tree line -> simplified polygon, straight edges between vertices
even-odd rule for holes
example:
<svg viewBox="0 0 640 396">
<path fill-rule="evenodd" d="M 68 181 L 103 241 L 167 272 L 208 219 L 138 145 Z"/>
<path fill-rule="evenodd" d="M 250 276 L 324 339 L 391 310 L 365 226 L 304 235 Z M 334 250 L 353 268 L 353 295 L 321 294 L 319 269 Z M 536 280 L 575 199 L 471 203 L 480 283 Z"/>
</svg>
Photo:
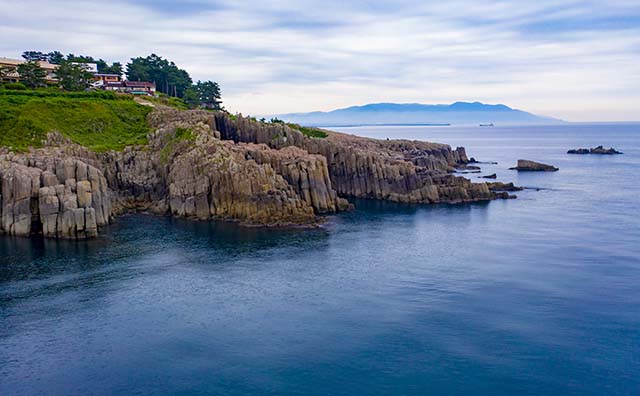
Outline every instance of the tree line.
<svg viewBox="0 0 640 396">
<path fill-rule="evenodd" d="M 154 54 L 144 57 L 131 58 L 125 69 L 119 61 L 110 64 L 102 59 L 98 59 L 91 56 L 69 54 L 65 55 L 58 51 L 46 52 L 34 51 L 26 51 L 21 55 L 26 61 L 16 67 L 22 84 L 30 88 L 38 88 L 47 86 L 46 79 L 46 71 L 40 66 L 39 62 L 46 62 L 57 65 L 55 73 L 61 88 L 68 91 L 81 91 L 89 88 L 93 80 L 93 75 L 82 63 L 93 63 L 97 65 L 98 73 L 122 75 L 124 73 L 129 81 L 147 81 L 155 83 L 157 91 L 170 96 L 180 98 L 191 107 L 201 107 L 217 110 L 222 110 L 221 91 L 219 84 L 213 81 L 198 81 L 194 83 L 188 72 L 178 67 L 174 62 Z M 0 69 L 0 78 L 9 71 L 5 69 Z"/>
</svg>

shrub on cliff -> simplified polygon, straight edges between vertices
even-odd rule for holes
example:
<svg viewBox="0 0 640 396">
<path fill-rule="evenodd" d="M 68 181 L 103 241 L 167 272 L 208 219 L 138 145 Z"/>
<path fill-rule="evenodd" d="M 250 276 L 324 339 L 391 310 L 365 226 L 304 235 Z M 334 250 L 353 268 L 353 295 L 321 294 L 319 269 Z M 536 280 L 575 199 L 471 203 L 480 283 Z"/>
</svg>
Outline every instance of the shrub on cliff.
<svg viewBox="0 0 640 396">
<path fill-rule="evenodd" d="M 9 90 L 18 90 L 23 91 L 27 89 L 27 88 L 24 84 L 17 82 L 13 83 L 7 83 L 2 86 L 2 88 Z"/>
<path fill-rule="evenodd" d="M 287 126 L 293 129 L 295 129 L 301 132 L 301 133 L 307 137 L 312 138 L 325 138 L 329 135 L 328 134 L 320 129 L 311 127 L 305 127 L 298 124 L 290 123 L 286 123 Z"/>
</svg>

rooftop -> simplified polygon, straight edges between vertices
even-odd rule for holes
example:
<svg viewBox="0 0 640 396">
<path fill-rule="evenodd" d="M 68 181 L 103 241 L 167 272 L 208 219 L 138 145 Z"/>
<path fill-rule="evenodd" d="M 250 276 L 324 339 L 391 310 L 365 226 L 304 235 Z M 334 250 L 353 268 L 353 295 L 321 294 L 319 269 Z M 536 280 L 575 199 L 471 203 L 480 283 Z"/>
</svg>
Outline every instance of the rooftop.
<svg viewBox="0 0 640 396">
<path fill-rule="evenodd" d="M 17 66 L 24 63 L 26 62 L 23 60 L 12 59 L 8 58 L 0 57 L 0 65 L 9 66 Z M 57 65 L 42 61 L 38 62 L 41 68 L 48 70 L 55 70 L 57 67 Z"/>
</svg>

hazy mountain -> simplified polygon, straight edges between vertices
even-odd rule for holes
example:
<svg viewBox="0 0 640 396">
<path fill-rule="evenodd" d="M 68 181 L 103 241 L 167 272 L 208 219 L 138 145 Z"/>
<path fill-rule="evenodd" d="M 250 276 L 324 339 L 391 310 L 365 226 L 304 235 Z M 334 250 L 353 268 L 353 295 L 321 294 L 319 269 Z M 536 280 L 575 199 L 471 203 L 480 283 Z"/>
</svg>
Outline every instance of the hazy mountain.
<svg viewBox="0 0 640 396">
<path fill-rule="evenodd" d="M 458 102 L 448 105 L 430 105 L 414 103 L 410 104 L 380 103 L 356 106 L 325 112 L 295 113 L 275 115 L 276 117 L 289 122 L 294 122 L 302 125 L 317 126 L 375 125 L 390 124 L 487 124 L 492 123 L 496 125 L 505 124 L 540 124 L 559 123 L 563 121 L 549 117 L 540 116 L 523 111 L 514 109 L 502 104 L 492 105 L 475 102 Z"/>
</svg>

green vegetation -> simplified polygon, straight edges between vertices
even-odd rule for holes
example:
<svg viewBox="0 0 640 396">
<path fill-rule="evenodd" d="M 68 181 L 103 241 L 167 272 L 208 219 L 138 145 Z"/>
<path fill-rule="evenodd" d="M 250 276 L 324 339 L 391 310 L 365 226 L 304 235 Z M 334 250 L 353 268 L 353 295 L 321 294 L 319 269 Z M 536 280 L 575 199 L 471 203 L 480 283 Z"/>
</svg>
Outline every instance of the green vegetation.
<svg viewBox="0 0 640 396">
<path fill-rule="evenodd" d="M 56 75 L 59 80 L 60 86 L 67 91 L 82 91 L 88 88 L 93 80 L 93 74 L 79 64 L 68 61 L 62 61 L 56 70 Z"/>
<path fill-rule="evenodd" d="M 20 76 L 21 82 L 25 85 L 30 88 L 34 88 L 45 87 L 46 85 L 45 76 L 46 78 L 46 72 L 42 69 L 37 61 L 28 61 L 17 66 L 16 70 Z"/>
<path fill-rule="evenodd" d="M 312 138 L 325 138 L 329 135 L 320 129 L 311 127 L 305 127 L 298 124 L 292 123 L 287 123 L 275 117 L 271 118 L 270 122 L 274 124 L 282 124 L 288 126 L 289 128 L 297 130 L 307 137 Z"/>
<path fill-rule="evenodd" d="M 142 57 L 132 58 L 128 64 L 126 74 L 128 79 L 132 81 L 155 81 L 157 91 L 164 93 L 168 95 L 182 98 L 188 88 L 192 86 L 192 79 L 186 71 L 177 67 L 175 63 L 165 59 L 155 54 L 152 54 L 146 57 Z"/>
<path fill-rule="evenodd" d="M 162 164 L 166 164 L 168 160 L 170 155 L 175 152 L 179 145 L 184 142 L 195 142 L 195 136 L 192 130 L 187 128 L 176 128 L 176 130 L 172 137 L 166 142 L 160 152 L 160 161 Z"/>
<path fill-rule="evenodd" d="M 320 129 L 311 127 L 305 127 L 298 124 L 290 123 L 286 123 L 287 126 L 293 129 L 295 129 L 301 132 L 301 133 L 307 137 L 312 138 L 325 138 L 329 135 L 328 134 Z"/>
<path fill-rule="evenodd" d="M 36 61 L 41 61 L 59 65 L 65 62 L 88 63 L 96 63 L 97 67 L 99 73 L 114 74 L 122 75 L 123 71 L 122 64 L 117 61 L 110 65 L 102 59 L 97 59 L 91 56 L 68 54 L 66 56 L 59 51 L 54 51 L 46 53 L 39 51 L 26 51 L 21 55 L 27 62 Z"/>
<path fill-rule="evenodd" d="M 126 146 L 146 143 L 149 130 L 146 124 L 146 115 L 152 110 L 150 107 L 137 104 L 131 97 L 103 91 L 66 93 L 49 89 L 20 91 L 0 89 L 0 146 L 7 146 L 19 151 L 24 151 L 30 147 L 40 147 L 48 132 L 57 131 L 75 142 L 98 152 L 113 150 L 120 150 Z"/>
<path fill-rule="evenodd" d="M 153 103 L 170 107 L 180 110 L 188 110 L 190 107 L 182 99 L 169 96 L 165 94 L 159 93 L 157 97 L 147 96 L 143 97 L 142 99 Z"/>
<path fill-rule="evenodd" d="M 17 82 L 13 83 L 6 83 L 2 86 L 0 86 L 0 89 L 17 90 L 26 90 L 27 88 L 24 84 Z"/>
<path fill-rule="evenodd" d="M 195 84 L 187 71 L 178 67 L 174 62 L 152 53 L 150 56 L 133 58 L 126 65 L 126 76 L 129 81 L 146 81 L 155 83 L 157 92 L 181 100 L 163 100 L 159 103 L 182 110 L 190 108 L 202 108 L 210 110 L 223 110 L 220 85 L 214 81 L 199 81 Z M 63 54 L 59 51 L 44 52 L 31 50 L 23 52 L 22 57 L 27 61 L 18 67 L 18 72 L 25 85 L 30 88 L 40 88 L 56 82 L 45 80 L 46 72 L 40 67 L 39 62 L 47 62 L 58 65 L 56 73 L 59 80 L 58 84 L 66 91 L 81 91 L 89 88 L 93 79 L 92 74 L 87 71 L 85 63 L 95 63 L 99 73 L 115 74 L 121 76 L 124 71 L 121 62 L 115 62 L 110 65 L 103 59 L 85 55 Z M 0 78 L 11 72 L 11 68 L 0 68 Z"/>
<path fill-rule="evenodd" d="M 222 110 L 221 91 L 218 82 L 208 81 L 203 82 L 199 81 L 186 90 L 183 100 L 192 107 L 200 107 L 213 110 Z"/>
</svg>

